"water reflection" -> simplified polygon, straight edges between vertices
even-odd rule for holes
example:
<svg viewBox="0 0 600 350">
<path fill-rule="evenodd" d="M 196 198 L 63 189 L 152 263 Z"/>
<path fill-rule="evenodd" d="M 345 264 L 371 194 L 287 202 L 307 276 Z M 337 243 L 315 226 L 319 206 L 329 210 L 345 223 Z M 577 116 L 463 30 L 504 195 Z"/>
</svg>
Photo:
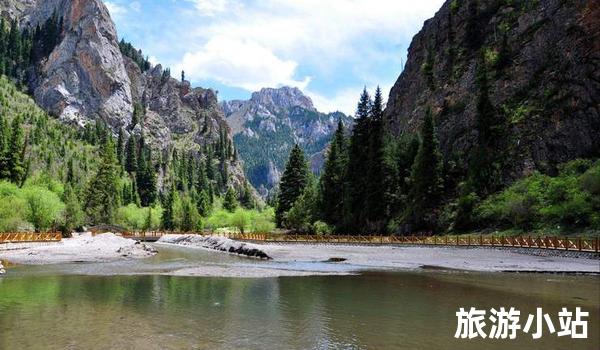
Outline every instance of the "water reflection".
<svg viewBox="0 0 600 350">
<path fill-rule="evenodd" d="M 508 347 L 526 349 L 599 349 L 600 284 L 597 276 L 556 276 L 428 272 L 424 273 L 370 273 L 359 276 L 340 276 L 260 279 L 203 278 L 156 276 L 119 276 L 111 277 L 60 275 L 56 276 L 41 276 L 22 274 L 0 280 L 0 349 L 231 349 L 235 348 L 252 349 L 276 348 L 285 349 L 496 349 Z M 515 306 L 528 315 L 541 305 L 546 312 L 555 313 L 563 306 L 572 307 L 581 306 L 591 313 L 589 341 L 577 341 L 549 336 L 535 342 L 521 333 L 517 341 L 461 341 L 453 339 L 456 323 L 454 312 L 461 306 L 487 309 L 500 306 Z"/>
</svg>

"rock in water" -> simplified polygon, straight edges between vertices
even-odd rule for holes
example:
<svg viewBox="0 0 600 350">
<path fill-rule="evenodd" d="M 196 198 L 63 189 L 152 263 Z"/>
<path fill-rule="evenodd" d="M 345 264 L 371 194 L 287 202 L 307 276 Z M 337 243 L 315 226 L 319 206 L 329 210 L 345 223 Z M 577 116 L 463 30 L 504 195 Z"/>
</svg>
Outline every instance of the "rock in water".
<svg viewBox="0 0 600 350">
<path fill-rule="evenodd" d="M 269 256 L 256 245 L 248 243 L 236 241 L 222 237 L 210 236 L 188 235 L 165 235 L 160 238 L 158 242 L 163 243 L 182 245 L 185 246 L 198 247 L 236 254 L 263 259 L 271 260 L 272 258 Z"/>
</svg>

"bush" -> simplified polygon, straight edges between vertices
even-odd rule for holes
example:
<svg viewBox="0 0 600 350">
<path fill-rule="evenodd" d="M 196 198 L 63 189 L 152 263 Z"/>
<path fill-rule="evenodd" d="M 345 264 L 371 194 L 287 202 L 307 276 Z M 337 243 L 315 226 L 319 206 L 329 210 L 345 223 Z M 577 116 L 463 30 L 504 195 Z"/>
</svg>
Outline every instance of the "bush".
<svg viewBox="0 0 600 350">
<path fill-rule="evenodd" d="M 507 189 L 486 199 L 476 210 L 478 218 L 488 225 L 523 228 L 524 229 L 563 226 L 572 228 L 595 227 L 600 226 L 599 214 L 600 210 L 600 163 L 593 164 L 588 160 L 575 160 L 561 166 L 558 177 L 552 177 L 536 173 L 531 176 L 518 181 Z"/>
<path fill-rule="evenodd" d="M 150 208 L 139 207 L 133 203 L 124 207 L 120 207 L 117 211 L 116 220 L 117 224 L 133 231 L 146 230 L 157 230 L 160 226 L 160 220 L 162 213 L 162 207 L 156 207 Z M 150 226 L 148 226 L 149 209 L 150 211 Z"/>
<path fill-rule="evenodd" d="M 332 234 L 333 230 L 329 225 L 324 222 L 320 221 L 316 221 L 312 226 L 312 231 L 317 235 L 328 235 Z"/>
<path fill-rule="evenodd" d="M 0 232 L 11 232 L 20 231 L 27 226 L 27 223 L 25 217 L 26 204 L 24 199 L 20 197 L 20 191 L 18 187 L 12 183 L 4 181 L 0 181 Z"/>
<path fill-rule="evenodd" d="M 64 205 L 56 193 L 41 187 L 35 186 L 27 186 L 22 191 L 26 206 L 25 217 L 34 227 L 35 231 L 48 231 L 52 226 L 58 222 L 64 209 Z"/>
</svg>

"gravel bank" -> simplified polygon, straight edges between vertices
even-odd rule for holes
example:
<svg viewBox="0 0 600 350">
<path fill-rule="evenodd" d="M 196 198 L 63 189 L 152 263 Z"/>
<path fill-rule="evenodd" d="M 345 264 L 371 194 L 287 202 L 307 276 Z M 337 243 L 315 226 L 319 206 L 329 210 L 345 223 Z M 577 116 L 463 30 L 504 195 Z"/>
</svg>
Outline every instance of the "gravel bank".
<svg viewBox="0 0 600 350">
<path fill-rule="evenodd" d="M 35 243 L 25 244 L 7 244 L 0 246 L 0 258 L 4 259 L 17 264 L 40 265 L 79 262 L 104 262 L 128 259 L 146 258 L 158 253 L 155 249 L 147 245 L 109 233 L 93 236 L 88 233 L 84 233 L 72 238 L 64 239 L 60 242 L 49 244 L 39 244 Z"/>
</svg>

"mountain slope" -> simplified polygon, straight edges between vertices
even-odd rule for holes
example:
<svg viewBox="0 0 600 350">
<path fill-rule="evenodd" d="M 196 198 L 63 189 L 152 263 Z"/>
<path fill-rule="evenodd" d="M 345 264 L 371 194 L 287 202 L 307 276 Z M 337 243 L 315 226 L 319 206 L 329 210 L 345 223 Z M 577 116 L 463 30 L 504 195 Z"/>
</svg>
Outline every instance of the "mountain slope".
<svg viewBox="0 0 600 350">
<path fill-rule="evenodd" d="M 294 144 L 299 144 L 304 150 L 311 161 L 311 166 L 314 172 L 319 172 L 323 163 L 323 155 L 336 129 L 339 120 L 343 121 L 346 126 L 352 126 L 352 119 L 339 112 L 326 114 L 318 112 L 309 98 L 296 88 L 283 87 L 276 89 L 266 88 L 252 94 L 251 100 L 245 101 L 226 101 L 221 103 L 221 107 L 227 117 L 227 121 L 234 133 L 234 143 L 241 159 L 244 160 L 246 173 L 250 182 L 264 194 L 278 183 L 289 153 Z"/>
<path fill-rule="evenodd" d="M 435 17 L 425 22 L 423 29 L 415 36 L 410 47 L 407 65 L 391 91 L 385 117 L 396 134 L 412 133 L 418 130 L 427 108 L 431 107 L 435 115 L 441 149 L 446 159 L 455 159 L 466 172 L 469 156 L 477 142 L 477 96 L 481 91 L 478 77 L 483 68 L 487 74 L 489 86 L 489 97 L 494 115 L 506 129 L 500 137 L 502 146 L 495 149 L 507 161 L 502 168 L 504 183 L 538 170 L 554 173 L 558 164 L 580 157 L 597 156 L 600 152 L 600 9 L 598 2 L 581 0 L 571 1 L 550 0 L 546 1 L 498 1 L 452 0 L 445 3 Z"/>
<path fill-rule="evenodd" d="M 99 120 L 110 127 L 115 136 L 122 128 L 126 136 L 143 134 L 148 144 L 160 152 L 154 152 L 155 161 L 168 163 L 173 149 L 178 148 L 186 153 L 193 152 L 198 158 L 202 158 L 222 141 L 223 135 L 231 143 L 231 133 L 217 102 L 216 94 L 211 90 L 198 88 L 192 89 L 188 82 L 180 82 L 170 77 L 170 72 L 160 67 L 141 67 L 123 53 L 117 39 L 116 29 L 104 4 L 99 0 L 11 0 L 0 4 L 2 14 L 18 19 L 22 29 L 29 28 L 42 24 L 55 14 L 61 19 L 62 30 L 57 44 L 49 55 L 29 69 L 28 85 L 36 101 L 42 108 L 63 121 L 82 126 Z M 228 168 L 228 184 L 242 189 L 245 179 L 240 163 L 233 157 L 218 166 Z"/>
</svg>

